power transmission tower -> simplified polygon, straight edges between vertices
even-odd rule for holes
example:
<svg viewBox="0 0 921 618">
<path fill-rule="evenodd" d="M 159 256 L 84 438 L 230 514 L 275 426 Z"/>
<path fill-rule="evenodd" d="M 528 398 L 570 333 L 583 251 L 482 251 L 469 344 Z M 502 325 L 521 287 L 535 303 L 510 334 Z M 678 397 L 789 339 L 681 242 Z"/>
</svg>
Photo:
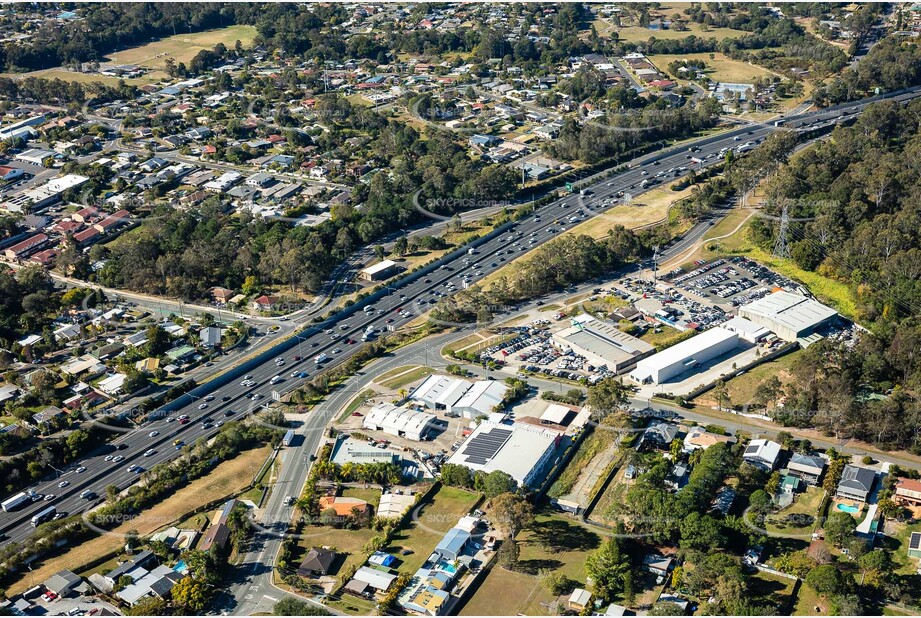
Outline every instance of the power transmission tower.
<svg viewBox="0 0 921 618">
<path fill-rule="evenodd" d="M 657 270 L 659 254 L 659 245 L 654 246 L 653 265 L 653 283 L 657 282 Z"/>
<path fill-rule="evenodd" d="M 776 239 L 773 251 L 773 256 L 780 258 L 790 258 L 790 253 L 789 246 L 787 240 L 787 236 L 789 224 L 788 208 L 786 204 L 784 204 L 782 212 L 780 226 L 777 239 Z"/>
</svg>

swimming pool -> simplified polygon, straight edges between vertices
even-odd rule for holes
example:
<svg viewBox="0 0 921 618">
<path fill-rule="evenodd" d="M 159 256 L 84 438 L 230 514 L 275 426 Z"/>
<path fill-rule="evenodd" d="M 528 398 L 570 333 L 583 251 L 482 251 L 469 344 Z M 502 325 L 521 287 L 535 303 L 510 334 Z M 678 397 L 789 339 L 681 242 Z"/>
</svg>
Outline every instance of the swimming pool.
<svg viewBox="0 0 921 618">
<path fill-rule="evenodd" d="M 840 503 L 836 504 L 836 508 L 844 512 L 853 514 L 857 513 L 861 510 L 854 506 L 849 505 Z"/>
</svg>

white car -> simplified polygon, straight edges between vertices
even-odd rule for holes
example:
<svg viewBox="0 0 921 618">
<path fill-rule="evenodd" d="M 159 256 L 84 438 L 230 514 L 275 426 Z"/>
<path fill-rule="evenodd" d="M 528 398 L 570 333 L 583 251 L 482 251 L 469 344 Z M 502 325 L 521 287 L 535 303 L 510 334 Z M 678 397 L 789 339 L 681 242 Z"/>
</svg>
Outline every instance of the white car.
<svg viewBox="0 0 921 618">
<path fill-rule="evenodd" d="M 153 431 L 149 433 L 149 437 L 155 437 L 159 435 L 159 432 L 157 431 Z"/>
<path fill-rule="evenodd" d="M 133 464 L 127 468 L 128 473 L 129 472 L 133 472 L 136 470 L 137 466 Z"/>
<path fill-rule="evenodd" d="M 56 496 L 53 494 L 46 494 L 43 499 L 45 501 L 49 501 L 54 500 Z"/>
<path fill-rule="evenodd" d="M 77 474 L 82 473 L 86 471 L 86 467 L 83 466 L 79 466 L 75 471 Z"/>
<path fill-rule="evenodd" d="M 276 364 L 277 363 L 282 363 L 284 362 L 284 358 L 283 357 L 279 357 L 275 359 Z"/>
<path fill-rule="evenodd" d="M 157 452 L 153 449 L 148 449 L 148 450 L 144 452 L 143 456 L 148 457 L 153 455 Z"/>
<path fill-rule="evenodd" d="M 200 410 L 203 410 L 209 407 L 207 403 L 203 403 L 198 406 L 199 411 Z"/>
<path fill-rule="evenodd" d="M 124 460 L 124 457 L 120 455 L 116 456 L 112 459 L 113 464 L 114 463 L 119 463 Z"/>
<path fill-rule="evenodd" d="M 64 488 L 68 486 L 70 484 L 69 481 L 64 480 L 64 481 L 59 482 L 58 485 L 59 488 Z"/>
<path fill-rule="evenodd" d="M 165 422 L 169 423 L 174 422 L 175 419 L 172 417 L 167 417 L 165 420 Z"/>
<path fill-rule="evenodd" d="M 214 398 L 215 398 L 213 394 L 208 394 L 204 399 L 204 400 L 209 402 L 214 400 Z"/>
<path fill-rule="evenodd" d="M 108 455 L 104 457 L 104 461 L 109 462 L 113 460 L 114 458 L 114 456 L 112 455 Z"/>
<path fill-rule="evenodd" d="M 336 348 L 331 352 L 334 354 L 338 354 L 342 351 L 341 350 L 340 348 Z"/>
</svg>

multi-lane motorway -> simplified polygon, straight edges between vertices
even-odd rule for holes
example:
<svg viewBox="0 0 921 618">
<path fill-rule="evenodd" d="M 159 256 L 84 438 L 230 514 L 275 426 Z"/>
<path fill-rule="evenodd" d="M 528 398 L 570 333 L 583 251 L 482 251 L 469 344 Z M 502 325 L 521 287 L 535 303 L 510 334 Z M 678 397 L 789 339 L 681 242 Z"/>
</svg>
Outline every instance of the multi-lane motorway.
<svg viewBox="0 0 921 618">
<path fill-rule="evenodd" d="M 0 532 L 15 542 L 25 539 L 33 530 L 29 519 L 48 504 L 71 514 L 85 510 L 91 503 L 78 495 L 88 489 L 104 496 L 106 487 L 113 484 L 123 489 L 140 478 L 138 473 L 128 471 L 129 465 L 139 465 L 146 469 L 179 455 L 171 443 L 178 438 L 189 444 L 202 437 L 213 436 L 219 429 L 201 425 L 205 417 L 214 423 L 237 419 L 268 400 L 273 390 L 283 393 L 292 390 L 320 371 L 312 359 L 321 353 L 331 357 L 327 365 L 339 363 L 360 347 L 360 338 L 369 325 L 380 330 L 402 326 L 437 301 L 437 293 L 448 294 L 464 286 L 464 278 L 473 283 L 527 251 L 555 237 L 576 223 L 569 218 L 576 217 L 581 221 L 600 214 L 607 208 L 602 202 L 610 199 L 613 206 L 621 192 L 637 195 L 654 186 L 662 186 L 684 172 L 675 171 L 657 185 L 641 186 L 668 169 L 707 167 L 721 161 L 720 151 L 760 140 L 778 128 L 772 125 L 749 125 L 641 157 L 625 171 L 587 187 L 585 196 L 567 196 L 539 208 L 536 213 L 516 223 L 510 230 L 478 246 L 474 255 L 459 255 L 448 264 L 420 277 L 393 283 L 388 297 L 373 303 L 373 310 L 333 317 L 320 328 L 311 325 L 299 335 L 297 345 L 281 355 L 285 364 L 279 367 L 273 358 L 250 371 L 252 386 L 244 385 L 242 377 L 215 390 L 212 402 L 196 399 L 181 409 L 170 412 L 170 419 L 185 414 L 193 420 L 185 425 L 162 417 L 126 434 L 75 465 L 87 468 L 83 472 L 67 471 L 59 478 L 31 487 L 36 493 L 57 495 L 53 501 L 33 503 L 11 513 L 0 513 Z M 855 115 L 871 101 L 887 98 L 903 101 L 919 96 L 921 89 L 900 93 L 784 119 L 783 127 L 808 130 Z M 116 463 L 104 459 L 106 455 L 120 455 L 125 459 Z M 292 372 L 307 372 L 307 378 L 291 377 Z M 269 385 L 274 375 L 283 377 L 279 384 Z M 57 487 L 61 479 L 70 482 L 65 488 Z M 254 402 L 249 398 L 258 392 L 262 399 Z M 701 162 L 694 165 L 691 156 Z M 150 448 L 156 452 L 145 456 Z"/>
</svg>

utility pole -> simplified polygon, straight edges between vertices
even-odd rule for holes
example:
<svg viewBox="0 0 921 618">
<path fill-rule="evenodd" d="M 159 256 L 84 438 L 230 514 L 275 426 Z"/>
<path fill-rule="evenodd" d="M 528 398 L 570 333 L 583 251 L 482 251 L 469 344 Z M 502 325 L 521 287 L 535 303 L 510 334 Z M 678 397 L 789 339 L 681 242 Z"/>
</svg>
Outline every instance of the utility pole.
<svg viewBox="0 0 921 618">
<path fill-rule="evenodd" d="M 655 284 L 657 280 L 657 270 L 659 254 L 659 245 L 654 245 L 653 266 L 653 284 Z"/>
</svg>

